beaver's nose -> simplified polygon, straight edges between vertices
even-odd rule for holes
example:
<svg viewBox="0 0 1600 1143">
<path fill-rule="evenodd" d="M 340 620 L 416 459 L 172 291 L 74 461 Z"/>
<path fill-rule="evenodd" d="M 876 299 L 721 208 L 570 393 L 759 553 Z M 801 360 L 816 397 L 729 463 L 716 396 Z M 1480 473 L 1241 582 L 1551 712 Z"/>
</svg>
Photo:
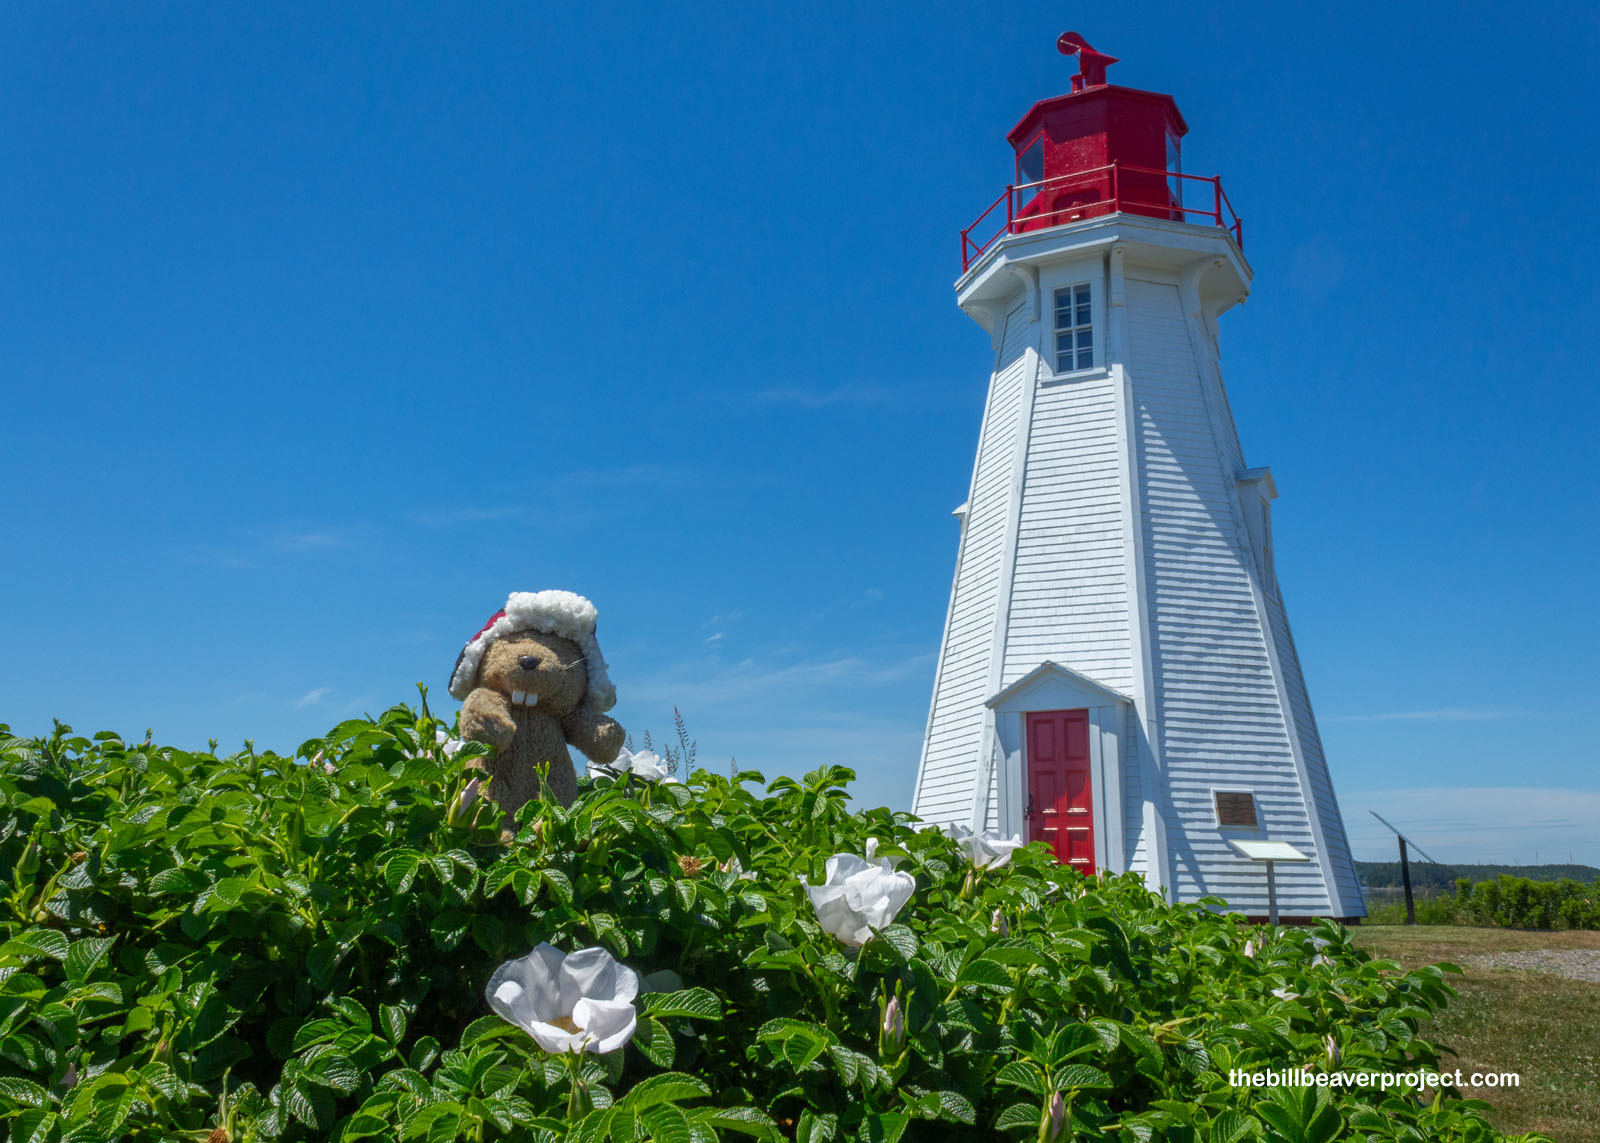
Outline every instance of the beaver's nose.
<svg viewBox="0 0 1600 1143">
<path fill-rule="evenodd" d="M 531 671 L 539 669 L 540 663 L 540 659 L 536 656 L 526 655 L 519 657 L 518 661 L 519 665 L 522 669 Z"/>
</svg>

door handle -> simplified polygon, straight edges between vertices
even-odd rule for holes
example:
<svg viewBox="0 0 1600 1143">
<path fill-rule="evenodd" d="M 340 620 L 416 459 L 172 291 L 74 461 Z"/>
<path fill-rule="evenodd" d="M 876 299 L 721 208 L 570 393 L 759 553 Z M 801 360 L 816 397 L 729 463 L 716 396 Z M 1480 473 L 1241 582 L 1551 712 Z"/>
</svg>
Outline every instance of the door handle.
<svg viewBox="0 0 1600 1143">
<path fill-rule="evenodd" d="M 1035 814 L 1035 802 L 1033 793 L 1030 792 L 1025 810 L 1025 815 L 1030 817 Z"/>
</svg>

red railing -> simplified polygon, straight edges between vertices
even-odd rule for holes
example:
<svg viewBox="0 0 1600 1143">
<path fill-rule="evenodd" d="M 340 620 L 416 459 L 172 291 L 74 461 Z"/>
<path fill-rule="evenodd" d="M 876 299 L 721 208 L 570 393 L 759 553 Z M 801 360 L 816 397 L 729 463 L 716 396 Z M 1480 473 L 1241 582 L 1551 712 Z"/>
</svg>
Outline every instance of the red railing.
<svg viewBox="0 0 1600 1143">
<path fill-rule="evenodd" d="M 1000 237 L 1118 212 L 1182 221 L 1205 218 L 1230 232 L 1242 249 L 1242 223 L 1222 187 L 1220 176 L 1204 177 L 1113 162 L 1105 166 L 1028 184 L 1010 186 L 961 234 L 963 272 Z M 1197 184 L 1209 185 L 1209 206 L 1187 206 L 1185 190 L 1199 190 Z M 973 236 L 1004 203 L 1004 223 L 994 223 L 984 239 Z"/>
</svg>

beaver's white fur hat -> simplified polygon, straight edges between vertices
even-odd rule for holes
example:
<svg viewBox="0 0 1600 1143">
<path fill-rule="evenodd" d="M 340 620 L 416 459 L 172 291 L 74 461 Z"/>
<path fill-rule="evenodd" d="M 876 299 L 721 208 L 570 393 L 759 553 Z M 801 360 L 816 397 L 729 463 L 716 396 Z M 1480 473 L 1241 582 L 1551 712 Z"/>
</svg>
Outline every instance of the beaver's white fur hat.
<svg viewBox="0 0 1600 1143">
<path fill-rule="evenodd" d="M 464 647 L 456 663 L 449 685 L 449 693 L 459 700 L 465 700 L 475 686 L 479 666 L 489 646 L 497 639 L 523 631 L 538 631 L 568 639 L 577 644 L 585 657 L 588 679 L 585 705 L 602 712 L 612 708 L 616 701 L 616 692 L 596 639 L 597 609 L 587 598 L 572 592 L 554 589 L 537 592 L 512 592 L 506 603 Z"/>
</svg>

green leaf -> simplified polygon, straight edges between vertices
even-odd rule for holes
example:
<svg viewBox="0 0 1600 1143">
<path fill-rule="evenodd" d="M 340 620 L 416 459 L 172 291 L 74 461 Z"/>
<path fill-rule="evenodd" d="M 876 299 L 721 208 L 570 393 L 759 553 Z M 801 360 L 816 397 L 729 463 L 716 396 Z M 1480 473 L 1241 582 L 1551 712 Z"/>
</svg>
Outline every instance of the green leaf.
<svg viewBox="0 0 1600 1143">
<path fill-rule="evenodd" d="M 62 960 L 67 956 L 70 946 L 66 935 L 55 930 L 32 928 L 17 935 L 0 948 L 0 956 L 15 956 L 25 960 L 44 958 Z"/>
<path fill-rule="evenodd" d="M 1039 1106 L 1026 1103 L 1014 1103 L 1007 1107 L 1001 1114 L 996 1123 L 996 1128 L 1003 1131 L 1021 1128 L 1031 1131 L 1038 1128 L 1041 1117 L 1041 1110 Z"/>
<path fill-rule="evenodd" d="M 343 1022 L 330 1018 L 318 1018 L 301 1025 L 294 1034 L 292 1041 L 292 1051 L 298 1053 L 313 1045 L 333 1041 L 344 1033 L 346 1026 Z"/>
<path fill-rule="evenodd" d="M 714 1126 L 765 1140 L 778 1140 L 782 1137 L 772 1119 L 757 1108 L 749 1106 L 714 1109 L 706 1120 Z"/>
<path fill-rule="evenodd" d="M 64 970 L 68 979 L 76 983 L 80 983 L 97 967 L 105 960 L 115 942 L 115 938 L 86 937 L 71 943 L 64 962 Z"/>
<path fill-rule="evenodd" d="M 517 1034 L 526 1035 L 498 1015 L 488 1015 L 475 1020 L 461 1033 L 460 1044 L 464 1049 L 482 1040 L 510 1036 Z"/>
<path fill-rule="evenodd" d="M 9 1136 L 10 1143 L 50 1143 L 59 1138 L 60 1116 L 54 1112 L 42 1109 L 31 1109 L 20 1113 L 12 1124 Z"/>
<path fill-rule="evenodd" d="M 909 960 L 916 955 L 919 946 L 916 936 L 913 931 L 903 924 L 891 924 L 876 934 L 878 938 L 897 952 L 902 960 Z"/>
<path fill-rule="evenodd" d="M 332 1125 L 335 1111 L 334 1099 L 328 1089 L 317 1084 L 305 1083 L 297 1078 L 284 1083 L 284 1103 L 291 1115 L 305 1125 L 314 1129 L 323 1130 Z"/>
<path fill-rule="evenodd" d="M 1014 1060 L 1001 1068 L 993 1077 L 991 1082 L 1021 1088 L 1043 1098 L 1046 1094 L 1044 1079 L 1036 1067 L 1023 1061 Z"/>
<path fill-rule="evenodd" d="M 1011 988 L 1014 982 L 1005 968 L 991 960 L 981 958 L 970 962 L 963 968 L 957 978 L 958 983 L 964 985 L 978 985 Z"/>
<path fill-rule="evenodd" d="M 869 1143 L 895 1143 L 905 1131 L 910 1121 L 908 1116 L 898 1113 L 868 1114 L 858 1138 Z"/>
<path fill-rule="evenodd" d="M 935 1093 L 944 1113 L 943 1118 L 973 1126 L 976 1121 L 976 1111 L 972 1104 L 960 1093 L 948 1090 L 941 1090 Z"/>
<path fill-rule="evenodd" d="M 1089 1065 L 1079 1064 L 1070 1064 L 1057 1071 L 1055 1086 L 1062 1091 L 1085 1088 L 1105 1088 L 1113 1086 L 1109 1076 L 1102 1070 Z"/>
<path fill-rule="evenodd" d="M 722 1011 L 720 1002 L 715 995 L 705 988 L 697 987 L 670 993 L 658 993 L 648 994 L 641 998 L 645 1013 L 658 1018 L 669 1017 L 687 1017 L 714 1021 L 722 1019 Z"/>
<path fill-rule="evenodd" d="M 710 1088 L 698 1078 L 683 1073 L 669 1072 L 649 1077 L 636 1084 L 618 1105 L 637 1111 L 660 1103 L 709 1096 Z"/>
<path fill-rule="evenodd" d="M 636 1031 L 632 1042 L 650 1062 L 663 1069 L 670 1069 L 674 1063 L 676 1047 L 671 1031 L 663 1024 L 648 1016 L 643 1016 L 638 1019 Z"/>
<path fill-rule="evenodd" d="M 13 1078 L 0 1078 L 0 1098 L 28 1107 L 42 1108 L 48 1105 L 49 1099 L 46 1089 L 36 1083 L 25 1079 L 12 1077 Z"/>
<path fill-rule="evenodd" d="M 421 863 L 421 855 L 412 850 L 401 850 L 388 859 L 382 867 L 383 877 L 391 893 L 397 896 L 403 896 L 410 890 Z"/>
<path fill-rule="evenodd" d="M 371 1016 L 364 1006 L 352 997 L 344 996 L 334 1000 L 333 1007 L 352 1025 L 364 1031 L 371 1031 L 372 1027 Z"/>
<path fill-rule="evenodd" d="M 828 1143 L 836 1137 L 838 1125 L 838 1115 L 831 1113 L 819 1113 L 808 1109 L 801 1113 L 796 1132 L 796 1143 Z"/>
<path fill-rule="evenodd" d="M 407 1009 L 392 1005 L 380 1005 L 379 1022 L 384 1038 L 392 1045 L 398 1045 L 403 1038 L 409 1021 L 409 1013 Z"/>
<path fill-rule="evenodd" d="M 682 1110 L 669 1102 L 651 1107 L 641 1113 L 641 1117 L 649 1129 L 652 1137 L 658 1143 L 694 1143 L 689 1123 Z"/>
<path fill-rule="evenodd" d="M 1251 1121 L 1244 1113 L 1236 1110 L 1223 1110 L 1213 1119 L 1210 1128 L 1209 1143 L 1235 1143 L 1251 1129 Z M 1381 1127 L 1384 1121 L 1381 1116 L 1374 1115 L 1375 1122 L 1370 1126 Z"/>
</svg>

